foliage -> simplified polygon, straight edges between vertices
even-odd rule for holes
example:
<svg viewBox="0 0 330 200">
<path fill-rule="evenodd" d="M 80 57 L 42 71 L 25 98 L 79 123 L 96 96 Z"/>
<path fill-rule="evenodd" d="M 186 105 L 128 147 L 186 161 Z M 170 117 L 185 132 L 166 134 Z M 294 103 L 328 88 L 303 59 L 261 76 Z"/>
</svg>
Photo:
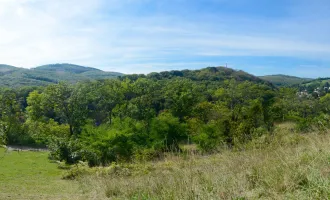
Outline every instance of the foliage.
<svg viewBox="0 0 330 200">
<path fill-rule="evenodd" d="M 150 159 L 158 157 L 169 152 L 182 152 L 182 146 L 191 144 L 197 146 L 198 150 L 204 152 L 213 152 L 224 146 L 229 148 L 240 149 L 247 143 L 261 136 L 271 134 L 275 123 L 289 121 L 293 121 L 297 124 L 296 129 L 305 132 L 313 130 L 324 131 L 330 126 L 328 118 L 330 107 L 330 95 L 325 95 L 320 98 L 301 94 L 298 88 L 275 88 L 270 84 L 258 78 L 240 71 L 220 67 L 192 71 L 188 70 L 154 73 L 147 75 L 131 75 L 111 80 L 85 81 L 73 85 L 66 82 L 62 82 L 44 87 L 31 87 L 16 89 L 0 89 L 1 102 L 0 109 L 0 131 L 2 143 L 15 144 L 44 145 L 49 147 L 52 159 L 64 161 L 71 164 L 86 161 L 90 166 L 107 165 L 113 162 L 124 162 L 143 158 Z M 77 74 L 100 71 L 92 69 L 68 65 L 43 66 L 38 70 L 55 72 L 62 71 Z M 16 69 L 7 66 L 5 72 Z"/>
<path fill-rule="evenodd" d="M 84 192 L 98 194 L 95 198 L 128 199 L 327 199 L 330 194 L 328 189 L 330 182 L 328 169 L 329 161 L 329 145 L 330 139 L 329 134 L 316 134 L 312 133 L 306 134 L 292 133 L 292 124 L 285 123 L 277 126 L 274 134 L 256 138 L 244 146 L 245 151 L 224 150 L 220 153 L 206 156 L 194 155 L 169 155 L 164 161 L 143 163 L 117 164 L 115 170 L 113 165 L 103 168 L 99 168 L 93 172 L 90 168 L 86 174 L 86 168 L 79 168 L 82 175 L 77 179 L 82 187 Z"/>
<path fill-rule="evenodd" d="M 49 147 L 50 153 L 49 158 L 52 160 L 64 161 L 68 164 L 74 164 L 82 160 L 82 155 L 80 143 L 77 140 L 73 139 L 69 140 L 60 138 L 54 138 L 50 143 Z"/>
<path fill-rule="evenodd" d="M 174 117 L 171 113 L 167 113 L 165 112 L 160 114 L 157 118 L 154 118 L 151 124 L 150 130 L 151 138 L 154 142 L 154 145 L 156 149 L 161 149 L 167 151 L 176 151 L 180 150 L 179 146 L 180 142 L 181 142 L 187 138 L 186 131 L 186 127 L 184 123 L 180 123 L 179 118 Z"/>
<path fill-rule="evenodd" d="M 215 121 L 211 121 L 206 124 L 200 123 L 198 126 L 197 132 L 192 136 L 193 141 L 197 144 L 198 144 L 199 148 L 205 152 L 211 152 L 215 150 L 221 146 L 221 144 L 225 142 L 224 137 L 225 139 L 224 132 L 224 125 L 221 123 Z M 189 123 L 193 123 L 192 121 Z"/>
<path fill-rule="evenodd" d="M 29 142 L 29 138 L 28 136 L 24 134 L 24 128 L 21 122 L 23 113 L 22 112 L 19 104 L 17 100 L 16 93 L 13 91 L 9 90 L 5 90 L 1 95 L 0 93 L 0 143 L 4 144 L 13 143 L 18 143 L 23 144 L 21 143 Z"/>
</svg>

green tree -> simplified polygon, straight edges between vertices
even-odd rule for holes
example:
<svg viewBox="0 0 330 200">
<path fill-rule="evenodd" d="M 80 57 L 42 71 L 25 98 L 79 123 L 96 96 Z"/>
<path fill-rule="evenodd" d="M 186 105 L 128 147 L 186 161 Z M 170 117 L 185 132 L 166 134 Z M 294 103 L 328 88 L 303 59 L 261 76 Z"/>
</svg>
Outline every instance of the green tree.
<svg viewBox="0 0 330 200">
<path fill-rule="evenodd" d="M 78 134 L 81 132 L 81 128 L 86 122 L 87 114 L 88 114 L 86 93 L 87 94 L 86 88 L 81 85 L 72 86 L 66 83 L 61 82 L 61 83 L 55 85 L 51 85 L 47 87 L 44 93 L 44 97 L 43 99 L 46 110 L 47 107 L 52 109 L 56 115 L 56 119 L 61 123 L 65 123 L 69 125 L 69 129 L 70 135 Z"/>
<path fill-rule="evenodd" d="M 32 91 L 27 98 L 27 105 L 28 105 L 26 109 L 29 117 L 31 120 L 36 121 L 40 120 L 44 115 L 43 100 L 43 95 L 41 94 L 37 91 Z"/>
<path fill-rule="evenodd" d="M 184 121 L 184 118 L 190 116 L 193 108 L 198 102 L 202 101 L 204 97 L 202 96 L 201 87 L 197 86 L 197 84 L 190 80 L 186 79 L 173 79 L 173 80 L 166 82 L 165 87 L 163 88 L 165 99 L 165 104 L 166 108 L 170 109 L 173 115 L 177 117 L 179 117 L 180 121 Z"/>
<path fill-rule="evenodd" d="M 114 108 L 118 105 L 122 103 L 124 99 L 124 91 L 122 87 L 121 82 L 118 80 L 103 80 L 105 81 L 100 81 L 93 85 L 92 87 L 88 86 L 86 87 L 90 87 L 88 95 L 89 95 L 89 99 L 91 104 L 94 104 L 95 108 L 94 113 L 94 117 L 97 118 L 97 123 L 99 124 L 103 122 L 107 123 L 112 124 L 113 112 Z"/>
<path fill-rule="evenodd" d="M 0 96 L 0 135 L 1 143 L 18 143 L 22 134 L 24 134 L 22 125 L 21 121 L 23 121 L 23 115 L 21 111 L 19 103 L 17 102 L 16 95 L 13 91 L 9 90 L 5 90 Z"/>
</svg>

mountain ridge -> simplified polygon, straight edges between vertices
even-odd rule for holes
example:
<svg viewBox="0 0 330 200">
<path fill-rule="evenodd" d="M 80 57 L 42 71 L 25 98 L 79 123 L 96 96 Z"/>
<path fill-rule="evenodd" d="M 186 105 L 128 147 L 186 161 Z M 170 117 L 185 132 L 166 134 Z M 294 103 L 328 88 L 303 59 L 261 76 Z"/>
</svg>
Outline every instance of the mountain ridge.
<svg viewBox="0 0 330 200">
<path fill-rule="evenodd" d="M 96 68 L 90 67 L 67 63 L 57 63 L 55 64 L 47 64 L 28 69 L 12 66 L 13 65 L 0 64 L 0 87 L 10 87 L 33 86 L 43 86 L 49 84 L 57 83 L 61 81 L 65 81 L 73 83 L 80 81 L 87 80 L 107 79 L 121 77 L 146 77 L 154 79 L 159 79 L 179 77 L 185 77 L 194 80 L 224 81 L 222 80 L 233 78 L 239 81 L 244 81 L 246 80 L 259 83 L 269 83 L 275 86 L 281 87 L 282 86 L 293 86 L 298 85 L 315 79 L 305 78 L 282 74 L 277 74 L 261 76 L 256 76 L 241 70 L 236 70 L 222 66 L 205 68 L 193 70 L 176 70 L 157 72 L 152 72 L 146 75 L 144 74 L 135 74 L 127 75 L 117 72 L 109 72 Z"/>
<path fill-rule="evenodd" d="M 85 66 L 76 65 L 76 64 L 63 63 L 59 64 L 60 63 L 56 64 L 50 64 L 39 66 L 31 69 L 33 70 L 37 70 L 52 71 L 64 71 L 76 73 L 81 73 L 89 71 L 103 71 L 99 69 Z"/>
<path fill-rule="evenodd" d="M 124 74 L 117 72 L 108 72 L 95 68 L 82 66 L 73 64 L 63 63 L 58 63 L 56 64 L 44 65 L 29 69 L 16 67 L 14 66 L 2 64 L 0 66 L 0 87 L 13 87 L 13 88 L 25 86 L 42 86 L 50 84 L 57 83 L 61 81 L 65 81 L 73 83 L 80 81 L 87 80 L 106 79 L 111 78 L 115 78 Z"/>
</svg>

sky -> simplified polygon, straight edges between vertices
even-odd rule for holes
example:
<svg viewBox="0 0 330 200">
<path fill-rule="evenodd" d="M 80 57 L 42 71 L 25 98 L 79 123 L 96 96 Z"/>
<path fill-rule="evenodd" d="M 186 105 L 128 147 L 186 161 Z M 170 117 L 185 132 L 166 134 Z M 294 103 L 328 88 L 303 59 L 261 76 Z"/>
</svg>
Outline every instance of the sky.
<svg viewBox="0 0 330 200">
<path fill-rule="evenodd" d="M 8 0 L 0 0 L 0 63 L 29 68 L 52 63 L 71 63 L 98 68 L 107 71 L 113 71 L 125 73 L 146 73 L 163 71 L 167 70 L 198 69 L 210 66 L 225 66 L 257 75 L 276 74 L 285 74 L 306 77 L 330 77 L 330 0 L 170 0 Z"/>
</svg>

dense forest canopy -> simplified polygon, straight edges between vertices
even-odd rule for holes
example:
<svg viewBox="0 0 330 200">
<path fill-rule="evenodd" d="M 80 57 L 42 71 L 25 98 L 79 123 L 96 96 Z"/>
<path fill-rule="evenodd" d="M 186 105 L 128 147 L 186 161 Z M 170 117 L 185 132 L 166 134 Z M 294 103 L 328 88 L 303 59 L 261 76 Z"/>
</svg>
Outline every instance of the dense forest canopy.
<svg viewBox="0 0 330 200">
<path fill-rule="evenodd" d="M 329 90 L 317 94 L 305 92 L 301 92 L 299 87 L 286 87 L 276 88 L 270 83 L 247 73 L 222 67 L 209 67 L 201 70 L 189 70 L 164 72 L 145 75 L 132 75 L 122 76 L 115 79 L 86 80 L 73 84 L 65 82 L 36 87 L 4 88 L 0 89 L 0 141 L 4 144 L 37 145 L 46 146 L 51 150 L 50 158 L 71 163 L 82 161 L 88 162 L 90 166 L 105 165 L 115 161 L 128 161 L 134 158 L 152 159 L 164 152 L 172 151 L 181 152 L 183 144 L 195 144 L 201 152 L 207 153 L 217 151 L 219 147 L 238 148 L 243 144 L 257 137 L 267 134 L 271 134 L 275 123 L 286 121 L 296 121 L 298 130 L 305 131 L 312 129 L 321 130 L 328 126 L 330 98 Z M 83 70 L 79 67 L 68 69 L 73 73 L 89 73 L 90 69 Z M 49 66 L 53 70 L 55 66 Z"/>
</svg>

